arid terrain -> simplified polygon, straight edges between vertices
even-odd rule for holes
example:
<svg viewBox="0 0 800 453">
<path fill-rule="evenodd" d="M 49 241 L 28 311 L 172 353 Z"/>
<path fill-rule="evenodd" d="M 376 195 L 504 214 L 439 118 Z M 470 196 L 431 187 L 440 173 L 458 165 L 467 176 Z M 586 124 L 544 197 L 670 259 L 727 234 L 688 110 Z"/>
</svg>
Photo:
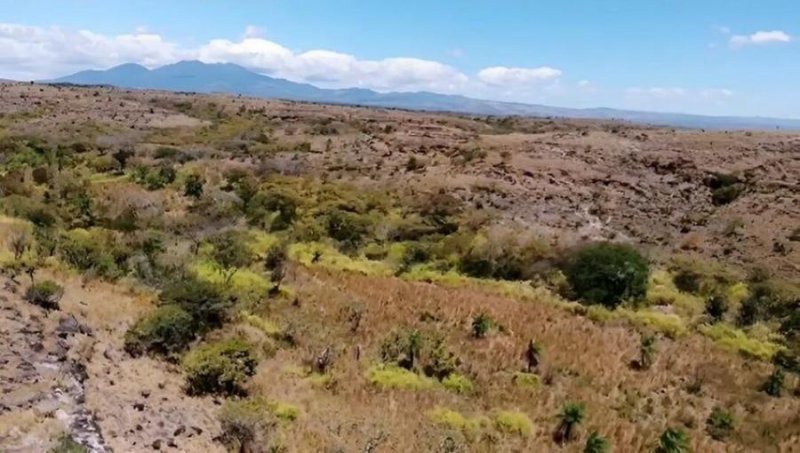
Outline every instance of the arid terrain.
<svg viewBox="0 0 800 453">
<path fill-rule="evenodd" d="M 616 452 L 666 451 L 665 432 L 679 432 L 695 452 L 800 452 L 800 134 L 783 132 L 678 130 L 616 122 L 466 116 L 273 101 L 239 97 L 15 83 L 0 86 L 0 452 L 146 451 L 341 452 L 591 451 L 592 439 L 601 438 Z M 588 303 L 577 289 L 569 267 L 581 249 L 604 242 L 627 244 L 647 259 L 646 291 L 612 306 Z M 233 343 L 236 366 L 231 386 L 192 377 L 218 365 L 213 346 Z M 31 290 L 44 282 L 56 285 L 43 296 Z"/>
</svg>

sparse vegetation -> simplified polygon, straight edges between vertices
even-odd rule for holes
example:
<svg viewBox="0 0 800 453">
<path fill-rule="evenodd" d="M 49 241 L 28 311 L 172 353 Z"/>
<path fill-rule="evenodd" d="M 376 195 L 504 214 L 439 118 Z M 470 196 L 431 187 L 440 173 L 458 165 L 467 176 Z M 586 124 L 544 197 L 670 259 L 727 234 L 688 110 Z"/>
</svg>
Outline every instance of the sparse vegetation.
<svg viewBox="0 0 800 453">
<path fill-rule="evenodd" d="M 50 280 L 32 284 L 27 290 L 25 294 L 26 299 L 31 303 L 47 310 L 57 310 L 59 307 L 59 302 L 64 293 L 64 289 L 56 283 Z"/>
</svg>

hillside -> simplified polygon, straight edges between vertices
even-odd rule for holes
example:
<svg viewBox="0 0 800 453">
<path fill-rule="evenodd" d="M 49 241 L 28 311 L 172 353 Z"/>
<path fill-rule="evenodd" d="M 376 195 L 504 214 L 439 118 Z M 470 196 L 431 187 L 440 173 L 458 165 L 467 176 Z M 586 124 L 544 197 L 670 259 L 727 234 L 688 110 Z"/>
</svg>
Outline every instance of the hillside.
<svg viewBox="0 0 800 453">
<path fill-rule="evenodd" d="M 427 113 L 226 96 L 139 90 L 12 83 L 0 85 L 0 358 L 0 445 L 10 451 L 289 451 L 447 451 L 650 451 L 677 443 L 698 451 L 800 451 L 800 358 L 800 135 L 787 132 L 735 132 L 682 130 L 582 119 L 562 120 Z M 134 65 L 116 69 L 123 76 L 153 73 Z M 235 66 L 217 66 L 216 70 L 250 77 Z M 89 73 L 79 83 L 100 83 Z"/>
<path fill-rule="evenodd" d="M 155 89 L 188 92 L 237 94 L 267 98 L 339 104 L 396 108 L 427 111 L 452 112 L 485 115 L 516 115 L 521 116 L 620 120 L 646 124 L 667 125 L 677 127 L 720 129 L 779 129 L 800 130 L 800 119 L 693 115 L 677 113 L 666 113 L 597 108 L 580 109 L 476 99 L 463 96 L 423 92 L 399 92 L 381 93 L 366 89 L 323 89 L 307 84 L 293 82 L 256 73 L 234 64 L 208 64 L 197 61 L 183 61 L 150 70 L 137 64 L 126 64 L 106 70 L 88 70 L 56 79 L 52 82 L 86 85 L 108 85 L 126 88 Z"/>
</svg>

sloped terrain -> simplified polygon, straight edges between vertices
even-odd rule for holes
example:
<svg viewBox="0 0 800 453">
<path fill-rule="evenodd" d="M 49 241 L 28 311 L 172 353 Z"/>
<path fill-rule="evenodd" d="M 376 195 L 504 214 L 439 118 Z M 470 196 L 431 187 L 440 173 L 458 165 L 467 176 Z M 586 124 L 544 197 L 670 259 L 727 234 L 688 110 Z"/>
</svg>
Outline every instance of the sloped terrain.
<svg viewBox="0 0 800 453">
<path fill-rule="evenodd" d="M 0 84 L 0 261 L 4 274 L 0 291 L 0 446 L 9 451 L 41 451 L 75 442 L 89 451 L 587 451 L 592 438 L 604 438 L 615 451 L 655 451 L 670 428 L 682 434 L 693 451 L 800 451 L 800 400 L 797 395 L 800 255 L 800 136 L 788 133 L 675 130 L 609 122 L 455 116 L 160 92 L 20 84 Z M 569 265 L 587 243 L 624 243 L 645 256 L 649 267 L 642 293 L 606 307 L 578 297 Z"/>
</svg>

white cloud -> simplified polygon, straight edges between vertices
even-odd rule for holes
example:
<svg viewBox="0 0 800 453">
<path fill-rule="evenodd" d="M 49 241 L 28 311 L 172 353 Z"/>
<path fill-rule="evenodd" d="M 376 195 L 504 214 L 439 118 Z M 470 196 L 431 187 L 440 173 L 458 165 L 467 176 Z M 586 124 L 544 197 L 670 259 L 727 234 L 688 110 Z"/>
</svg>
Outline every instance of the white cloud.
<svg viewBox="0 0 800 453">
<path fill-rule="evenodd" d="M 637 98 L 643 98 L 666 99 L 677 98 L 685 96 L 687 92 L 685 89 L 677 87 L 659 87 L 643 88 L 635 87 L 627 89 L 626 93 L 628 97 Z"/>
<path fill-rule="evenodd" d="M 0 76 L 23 79 L 50 77 L 70 71 L 84 69 L 88 67 L 105 67 L 127 62 L 136 62 L 146 65 L 158 65 L 176 61 L 183 56 L 177 45 L 166 41 L 158 35 L 144 31 L 110 37 L 86 30 L 69 31 L 56 27 L 45 28 L 11 24 L 0 24 Z"/>
<path fill-rule="evenodd" d="M 245 29 L 244 38 L 258 38 L 263 36 L 265 32 L 264 28 L 253 25 L 248 25 Z"/>
<path fill-rule="evenodd" d="M 699 92 L 700 96 L 705 99 L 719 101 L 733 97 L 734 95 L 733 91 L 726 89 L 704 89 Z"/>
<path fill-rule="evenodd" d="M 535 68 L 524 68 L 497 66 L 483 69 L 478 74 L 478 78 L 483 82 L 489 85 L 496 86 L 523 86 L 545 81 L 549 81 L 557 79 L 562 75 L 562 71 L 557 69 L 546 66 Z"/>
<path fill-rule="evenodd" d="M 735 35 L 730 38 L 730 45 L 733 47 L 740 47 L 748 45 L 761 45 L 775 43 L 787 43 L 792 41 L 792 37 L 786 32 L 778 30 L 771 31 L 758 31 L 749 35 Z"/>
</svg>

